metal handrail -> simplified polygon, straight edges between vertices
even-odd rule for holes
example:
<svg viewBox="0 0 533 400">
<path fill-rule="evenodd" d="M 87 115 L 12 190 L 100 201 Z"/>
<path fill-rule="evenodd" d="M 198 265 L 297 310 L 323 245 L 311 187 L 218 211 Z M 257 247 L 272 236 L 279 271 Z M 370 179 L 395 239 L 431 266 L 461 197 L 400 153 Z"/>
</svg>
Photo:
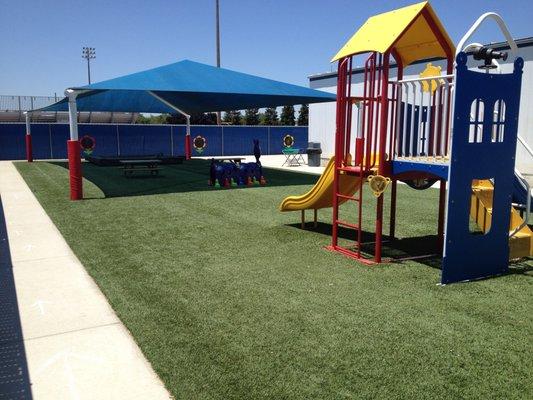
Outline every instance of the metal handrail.
<svg viewBox="0 0 533 400">
<path fill-rule="evenodd" d="M 510 238 L 517 234 L 521 230 L 528 224 L 529 216 L 529 212 L 531 205 L 531 188 L 529 184 L 522 175 L 516 168 L 515 171 L 515 175 L 519 180 L 522 186 L 526 191 L 527 195 L 526 200 L 526 209 L 525 216 L 523 219 L 522 223 L 511 232 L 509 234 L 509 238 Z"/>
<path fill-rule="evenodd" d="M 526 206 L 525 217 L 522 223 L 509 234 L 509 237 L 512 237 L 528 224 L 529 217 L 531 206 L 531 187 L 527 181 L 522 175 L 519 170 L 515 169 L 515 175 L 518 179 L 522 186 L 526 191 L 527 195 L 526 200 Z M 533 150 L 529 146 L 525 140 L 519 135 L 517 135 L 517 139 L 520 144 L 524 147 L 529 155 L 533 158 Z"/>
<path fill-rule="evenodd" d="M 525 140 L 519 135 L 517 135 L 518 142 L 523 145 L 523 146 L 529 154 L 529 155 L 533 157 L 533 151 L 529 146 Z"/>
<path fill-rule="evenodd" d="M 518 47 L 501 16 L 493 12 L 487 12 L 479 17 L 466 34 L 462 38 L 456 48 L 456 58 L 460 51 L 464 50 L 465 43 L 478 29 L 481 24 L 487 19 L 493 19 L 497 24 L 509 45 L 515 59 L 518 55 Z"/>
<path fill-rule="evenodd" d="M 526 197 L 526 210 L 525 215 L 524 222 L 520 228 L 513 231 L 513 236 L 525 226 L 528 224 L 529 219 L 531 211 L 531 198 L 532 194 L 531 191 L 531 187 L 528 182 L 516 168 L 515 170 L 515 175 L 518 179 L 522 185 L 522 186 L 526 191 L 527 196 Z M 529 146 L 525 140 L 519 135 L 517 135 L 518 142 L 522 145 L 528 154 L 533 158 L 533 150 Z"/>
</svg>

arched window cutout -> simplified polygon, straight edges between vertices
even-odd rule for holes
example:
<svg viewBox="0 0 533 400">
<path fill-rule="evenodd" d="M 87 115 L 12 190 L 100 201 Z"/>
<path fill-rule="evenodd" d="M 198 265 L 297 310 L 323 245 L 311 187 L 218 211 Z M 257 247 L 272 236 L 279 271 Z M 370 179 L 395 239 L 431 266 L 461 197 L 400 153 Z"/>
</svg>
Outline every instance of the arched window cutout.
<svg viewBox="0 0 533 400">
<path fill-rule="evenodd" d="M 468 143 L 481 143 L 482 141 L 483 128 L 484 108 L 484 104 L 483 100 L 479 99 L 475 99 L 471 104 L 470 115 L 470 123 L 469 136 Z"/>
<path fill-rule="evenodd" d="M 505 123 L 506 117 L 506 105 L 504 100 L 500 99 L 495 102 L 493 112 L 493 120 L 491 136 L 491 142 L 503 142 L 504 138 Z"/>
</svg>

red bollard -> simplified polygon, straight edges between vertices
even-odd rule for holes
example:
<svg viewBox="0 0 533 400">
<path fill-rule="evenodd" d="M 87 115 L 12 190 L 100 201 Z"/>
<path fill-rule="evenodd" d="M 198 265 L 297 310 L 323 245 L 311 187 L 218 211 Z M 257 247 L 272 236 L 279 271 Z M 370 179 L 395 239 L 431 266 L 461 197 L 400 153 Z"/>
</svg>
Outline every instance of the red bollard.
<svg viewBox="0 0 533 400">
<path fill-rule="evenodd" d="M 185 156 L 186 160 L 192 159 L 191 158 L 191 139 L 190 135 L 185 135 Z"/>
<path fill-rule="evenodd" d="M 81 158 L 80 151 L 80 144 L 78 140 L 67 140 L 67 149 L 69 166 L 70 182 L 70 200 L 79 200 L 83 199 L 82 176 Z"/>
<path fill-rule="evenodd" d="M 27 134 L 25 135 L 26 149 L 26 154 L 27 162 L 33 162 L 32 143 L 32 139 L 31 135 Z"/>
</svg>

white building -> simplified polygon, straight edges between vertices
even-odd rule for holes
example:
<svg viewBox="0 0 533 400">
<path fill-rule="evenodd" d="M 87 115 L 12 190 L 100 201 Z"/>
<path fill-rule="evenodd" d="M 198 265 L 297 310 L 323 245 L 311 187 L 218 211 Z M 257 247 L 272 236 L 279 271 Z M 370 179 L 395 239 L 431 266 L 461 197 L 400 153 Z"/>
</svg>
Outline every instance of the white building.
<svg viewBox="0 0 533 400">
<path fill-rule="evenodd" d="M 519 135 L 526 140 L 530 147 L 533 148 L 533 37 L 516 40 L 519 50 L 519 56 L 523 58 L 525 62 L 523 73 L 519 128 Z M 335 123 L 336 103 L 320 103 L 309 105 L 309 142 L 321 142 L 323 158 L 328 158 L 334 154 Z M 309 75 L 309 83 L 311 88 L 336 93 L 337 77 L 337 72 Z M 404 79 L 418 77 L 419 73 L 423 71 L 428 63 L 442 67 L 445 74 L 445 61 L 432 59 L 419 61 L 412 64 L 404 69 Z M 364 67 L 353 68 L 352 77 L 352 96 L 363 96 L 363 85 Z M 533 158 L 529 156 L 520 144 L 518 143 L 517 162 L 524 171 L 533 172 Z M 498 51 L 506 51 L 510 48 L 505 41 L 486 45 Z M 500 62 L 501 72 L 507 73 L 512 71 L 512 56 L 505 62 Z M 469 56 L 469 66 L 474 69 L 483 62 L 475 61 Z M 353 60 L 362 63 L 368 55 L 358 56 Z M 394 77 L 397 73 L 394 63 L 391 67 L 390 76 Z M 356 120 L 351 126 L 357 126 Z"/>
</svg>

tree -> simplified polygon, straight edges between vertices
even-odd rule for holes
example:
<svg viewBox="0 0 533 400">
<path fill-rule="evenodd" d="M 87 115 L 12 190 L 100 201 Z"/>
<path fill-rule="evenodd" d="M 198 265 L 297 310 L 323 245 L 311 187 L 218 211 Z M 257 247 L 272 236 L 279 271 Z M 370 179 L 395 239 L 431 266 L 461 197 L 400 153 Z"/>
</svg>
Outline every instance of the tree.
<svg viewBox="0 0 533 400">
<path fill-rule="evenodd" d="M 167 117 L 167 123 L 170 124 L 186 124 L 186 119 L 184 115 L 177 113 L 176 114 L 172 114 Z"/>
<path fill-rule="evenodd" d="M 295 115 L 294 117 L 295 111 L 294 106 L 290 105 L 287 105 L 282 108 L 281 116 L 280 119 L 281 125 L 288 126 L 294 126 L 295 124 Z"/>
<path fill-rule="evenodd" d="M 245 111 L 244 120 L 244 124 L 247 125 L 259 125 L 259 109 L 255 108 L 251 108 L 253 109 L 248 109 Z"/>
<path fill-rule="evenodd" d="M 263 117 L 261 123 L 263 125 L 278 125 L 279 121 L 278 119 L 278 115 L 275 107 L 271 107 L 266 109 L 262 117 Z"/>
<path fill-rule="evenodd" d="M 306 104 L 302 104 L 299 113 L 297 122 L 298 126 L 308 126 L 308 124 L 309 106 Z"/>
<path fill-rule="evenodd" d="M 139 115 L 136 120 L 137 125 L 138 124 L 168 124 L 167 120 L 169 116 L 168 114 L 146 115 L 148 114 L 139 114 Z"/>
<path fill-rule="evenodd" d="M 191 115 L 191 124 L 194 125 L 216 125 L 217 123 L 217 118 L 215 113 L 196 113 Z"/>
<path fill-rule="evenodd" d="M 242 120 L 242 116 L 240 112 L 241 111 L 233 110 L 229 110 L 231 111 L 226 111 L 223 117 L 223 122 L 224 122 L 231 125 L 240 125 Z"/>
<path fill-rule="evenodd" d="M 195 113 L 191 115 L 190 121 L 191 125 L 216 125 L 217 121 L 216 120 L 216 113 Z M 186 124 L 186 118 L 181 114 L 172 114 L 167 117 L 166 123 L 171 124 Z"/>
<path fill-rule="evenodd" d="M 135 122 L 138 124 L 149 124 L 149 122 L 150 118 L 143 114 L 139 114 Z"/>
</svg>

